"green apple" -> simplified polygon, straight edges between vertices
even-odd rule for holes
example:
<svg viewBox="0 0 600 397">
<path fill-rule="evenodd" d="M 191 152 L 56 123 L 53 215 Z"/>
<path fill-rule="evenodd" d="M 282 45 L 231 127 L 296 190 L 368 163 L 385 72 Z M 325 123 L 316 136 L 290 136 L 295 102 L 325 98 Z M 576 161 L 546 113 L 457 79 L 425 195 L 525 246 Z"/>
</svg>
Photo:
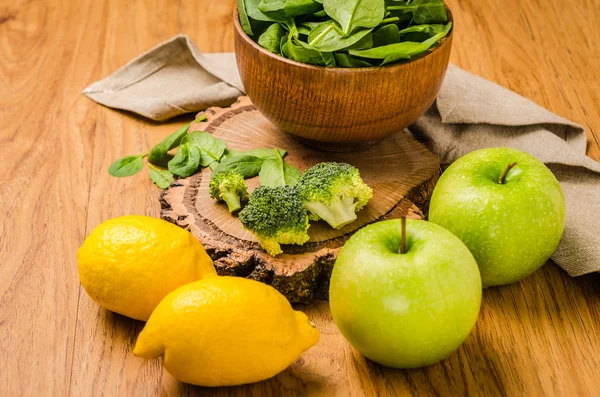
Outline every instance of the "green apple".
<svg viewBox="0 0 600 397">
<path fill-rule="evenodd" d="M 514 149 L 502 148 L 489 148 L 472 152 L 460 158 L 445 171 L 438 182 L 431 199 L 429 217 L 430 221 L 443 226 L 461 239 L 471 251 L 479 266 L 484 287 L 509 284 L 520 280 L 536 271 L 547 261 L 555 250 L 561 238 L 565 222 L 565 201 L 560 185 L 550 170 L 541 162 L 529 154 Z"/>
<path fill-rule="evenodd" d="M 482 291 L 480 275 L 475 260 L 467 248 L 456 236 L 439 226 L 426 221 L 406 220 L 406 253 L 399 253 L 401 237 L 401 220 L 388 220 L 367 226 L 352 236 L 339 253 L 332 274 L 329 293 L 331 313 L 336 324 L 344 336 L 361 354 L 382 365 L 397 368 L 415 368 L 429 365 L 444 359 L 458 348 L 472 330 L 479 313 Z"/>
</svg>

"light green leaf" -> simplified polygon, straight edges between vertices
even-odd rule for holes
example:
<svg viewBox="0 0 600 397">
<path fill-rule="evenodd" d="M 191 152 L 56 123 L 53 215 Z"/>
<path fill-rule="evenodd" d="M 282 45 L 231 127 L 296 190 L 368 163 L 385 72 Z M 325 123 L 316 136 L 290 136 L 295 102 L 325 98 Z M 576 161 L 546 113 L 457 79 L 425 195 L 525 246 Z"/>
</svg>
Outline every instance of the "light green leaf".
<svg viewBox="0 0 600 397">
<path fill-rule="evenodd" d="M 328 15 L 340 25 L 344 36 L 350 36 L 358 27 L 369 28 L 374 28 L 380 24 L 383 20 L 386 8 L 384 0 L 324 0 L 323 4 L 324 8 Z"/>
<path fill-rule="evenodd" d="M 155 167 L 148 163 L 148 167 L 150 168 L 150 172 L 149 176 L 153 183 L 157 185 L 159 188 L 164 189 L 168 188 L 174 179 L 173 175 L 170 171 L 166 170 L 159 169 Z"/>
<path fill-rule="evenodd" d="M 142 154 L 135 156 L 126 156 L 114 162 L 108 169 L 109 174 L 115 177 L 127 177 L 135 174 L 139 172 L 143 167 L 143 158 L 147 154 Z"/>
<path fill-rule="evenodd" d="M 167 152 L 179 146 L 180 142 L 186 135 L 192 123 L 199 122 L 206 120 L 206 116 L 202 115 L 191 123 L 186 124 L 155 146 L 150 152 L 148 156 L 148 162 L 158 165 L 165 166 L 170 159 Z"/>
<path fill-rule="evenodd" d="M 272 187 L 275 187 L 287 185 L 293 185 L 297 184 L 302 174 L 299 169 L 286 163 L 281 156 L 277 155 L 277 157 L 265 160 L 260 170 L 259 177 L 261 185 Z"/>
<path fill-rule="evenodd" d="M 191 145 L 187 141 L 187 135 L 182 141 L 175 156 L 168 164 L 168 168 L 170 172 L 181 177 L 188 177 L 194 174 L 199 167 L 201 154 L 197 148 L 189 146 Z"/>
<path fill-rule="evenodd" d="M 332 52 L 342 50 L 352 46 L 357 43 L 371 32 L 372 28 L 362 28 L 358 29 L 352 34 L 348 36 L 345 36 L 337 22 L 333 21 L 329 21 L 321 24 L 311 31 L 308 37 L 308 44 L 317 50 L 323 52 Z"/>
</svg>

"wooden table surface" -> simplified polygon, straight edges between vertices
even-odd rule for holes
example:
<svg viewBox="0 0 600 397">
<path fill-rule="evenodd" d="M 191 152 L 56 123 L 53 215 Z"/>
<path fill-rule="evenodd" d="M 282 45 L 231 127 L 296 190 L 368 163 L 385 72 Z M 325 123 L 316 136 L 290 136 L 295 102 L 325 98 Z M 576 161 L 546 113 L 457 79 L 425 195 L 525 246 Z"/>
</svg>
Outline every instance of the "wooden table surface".
<svg viewBox="0 0 600 397">
<path fill-rule="evenodd" d="M 146 172 L 122 180 L 108 176 L 107 167 L 118 157 L 147 150 L 190 117 L 162 125 L 97 105 L 79 93 L 84 87 L 117 69 L 141 52 L 178 33 L 188 33 L 203 51 L 233 51 L 231 11 L 235 0 L 79 0 L 8 0 L 0 2 L 0 210 L 0 396 L 152 396 L 157 395 L 210 396 L 378 396 L 408 395 L 419 396 L 599 396 L 600 377 L 600 274 L 571 278 L 552 262 L 519 284 L 485 291 L 480 318 L 473 333 L 461 348 L 447 360 L 424 369 L 406 371 L 385 369 L 366 361 L 347 344 L 332 323 L 326 301 L 303 308 L 320 325 L 321 342 L 281 375 L 257 385 L 209 390 L 178 383 L 163 370 L 158 360 L 146 361 L 130 353 L 143 324 L 100 309 L 79 286 L 75 252 L 91 229 L 106 219 L 130 213 L 159 216 L 158 189 L 150 184 Z M 452 63 L 501 84 L 588 128 L 588 155 L 600 161 L 600 57 L 600 1 L 449 0 L 457 23 Z"/>
</svg>

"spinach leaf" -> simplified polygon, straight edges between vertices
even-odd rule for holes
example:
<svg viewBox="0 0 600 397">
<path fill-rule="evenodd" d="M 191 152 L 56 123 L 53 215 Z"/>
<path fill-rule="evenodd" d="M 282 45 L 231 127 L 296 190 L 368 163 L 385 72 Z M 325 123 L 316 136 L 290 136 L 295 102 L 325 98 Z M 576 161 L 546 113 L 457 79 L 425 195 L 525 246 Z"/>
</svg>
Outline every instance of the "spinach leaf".
<svg viewBox="0 0 600 397">
<path fill-rule="evenodd" d="M 372 59 L 385 59 L 390 56 L 395 55 L 399 57 L 396 59 L 409 59 L 413 56 L 421 53 L 428 49 L 422 43 L 410 42 L 402 42 L 380 47 L 375 47 L 371 49 L 358 51 L 350 50 L 348 54 L 358 57 Z"/>
<path fill-rule="evenodd" d="M 141 154 L 136 156 L 126 156 L 119 159 L 109 166 L 108 170 L 109 174 L 115 177 L 127 177 L 133 175 L 137 173 L 143 169 L 143 159 L 147 154 Z"/>
<path fill-rule="evenodd" d="M 241 26 L 244 32 L 250 36 L 253 36 L 252 26 L 247 13 L 245 0 L 237 0 L 237 4 L 240 23 Z"/>
<path fill-rule="evenodd" d="M 304 22 L 299 25 L 298 26 L 298 30 L 299 34 L 302 34 L 307 36 L 311 33 L 310 32 L 323 23 L 324 22 L 318 22 L 306 21 L 308 22 Z"/>
<path fill-rule="evenodd" d="M 307 36 L 310 34 L 311 30 L 311 29 L 303 25 L 299 25 L 301 26 L 298 26 L 298 31 L 299 35 L 303 35 Z"/>
<path fill-rule="evenodd" d="M 374 28 L 382 22 L 385 12 L 385 0 L 324 0 L 323 5 L 326 12 L 332 19 L 339 23 L 345 36 L 350 36 L 358 27 L 369 28 Z"/>
<path fill-rule="evenodd" d="M 276 150 L 277 156 L 278 157 L 265 160 L 260 170 L 259 177 L 261 185 L 272 187 L 275 187 L 287 185 L 295 185 L 299 180 L 302 174 L 299 169 L 286 163 Z"/>
<path fill-rule="evenodd" d="M 150 172 L 149 176 L 153 183 L 157 185 L 159 188 L 164 189 L 168 188 L 174 179 L 173 174 L 167 170 L 158 169 L 150 164 L 148 164 L 149 169 L 150 167 Z"/>
<path fill-rule="evenodd" d="M 166 166 L 166 165 L 170 159 L 167 152 L 177 147 L 186 135 L 192 123 L 199 122 L 206 120 L 206 116 L 202 115 L 197 119 L 190 123 L 186 124 L 152 148 L 148 156 L 148 161 L 151 163 L 162 166 Z"/>
<path fill-rule="evenodd" d="M 425 52 L 432 46 L 444 37 L 445 37 L 450 29 L 452 24 L 450 23 L 446 25 L 445 30 L 435 35 L 421 43 L 413 42 L 402 42 L 360 51 L 356 51 L 350 50 L 348 54 L 359 57 L 373 59 L 383 59 L 382 65 L 391 63 L 401 59 L 409 59 Z"/>
<path fill-rule="evenodd" d="M 259 45 L 267 50 L 276 54 L 281 54 L 280 46 L 281 40 L 285 35 L 286 31 L 282 25 L 278 23 L 274 23 L 259 37 L 258 42 Z"/>
<path fill-rule="evenodd" d="M 322 10 L 323 5 L 313 0 L 262 0 L 258 5 L 259 9 L 264 13 L 270 16 L 280 19 L 286 19 L 301 15 L 308 14 Z"/>
<path fill-rule="evenodd" d="M 372 33 L 369 33 L 357 42 L 354 44 L 346 48 L 344 51 L 353 50 L 360 50 L 369 49 L 373 47 L 373 38 Z"/>
<path fill-rule="evenodd" d="M 257 149 L 252 149 L 245 151 L 238 151 L 234 149 L 227 149 L 225 154 L 229 157 L 235 157 L 246 156 L 253 156 L 258 157 L 264 159 L 262 160 L 269 158 L 276 157 L 273 148 L 259 148 Z M 277 149 L 279 153 L 282 157 L 286 155 L 286 150 L 282 149 Z"/>
<path fill-rule="evenodd" d="M 407 1 L 401 1 L 393 2 L 394 4 L 387 7 L 387 11 L 392 11 L 392 15 L 399 16 L 401 20 L 406 20 L 409 15 L 412 17 L 412 24 L 418 25 L 420 24 L 443 23 L 447 22 L 447 14 L 444 2 L 444 0 L 409 0 Z"/>
<path fill-rule="evenodd" d="M 373 32 L 373 47 L 378 47 L 401 42 L 400 41 L 400 35 L 398 26 L 395 24 L 388 24 L 378 29 Z"/>
<path fill-rule="evenodd" d="M 195 131 L 187 135 L 187 141 L 192 148 L 196 148 L 200 153 L 200 159 L 199 163 L 201 167 L 207 167 L 213 162 L 219 162 L 226 148 L 227 144 L 224 140 L 215 139 L 213 135 L 203 131 Z"/>
<path fill-rule="evenodd" d="M 335 58 L 331 52 L 322 52 L 315 49 L 309 45 L 295 38 L 288 38 L 288 39 L 283 45 L 281 49 L 282 53 L 288 58 L 292 60 L 320 66 L 335 67 Z"/>
<path fill-rule="evenodd" d="M 322 18 L 328 16 L 325 10 L 322 10 L 312 14 L 314 17 L 318 18 Z"/>
<path fill-rule="evenodd" d="M 425 24 L 423 25 L 414 25 L 410 27 L 400 30 L 399 33 L 402 37 L 403 41 L 408 41 L 421 42 L 433 36 L 446 30 L 447 25 L 441 24 Z"/>
<path fill-rule="evenodd" d="M 258 175 L 265 160 L 266 159 L 255 156 L 249 155 L 244 155 L 242 156 L 230 157 L 221 162 L 214 170 L 215 173 L 223 171 L 232 170 L 244 176 L 245 179 L 251 178 Z"/>
<path fill-rule="evenodd" d="M 197 148 L 191 146 L 187 140 L 187 135 L 182 141 L 175 156 L 168 164 L 168 170 L 172 173 L 181 177 L 186 177 L 190 176 L 196 172 L 200 164 L 201 151 Z"/>
<path fill-rule="evenodd" d="M 284 48 L 288 40 L 288 37 L 284 36 L 285 37 L 282 37 L 280 45 L 280 55 L 287 57 L 287 55 L 285 55 Z"/>
<path fill-rule="evenodd" d="M 362 28 L 358 29 L 352 34 L 348 36 L 345 36 L 341 28 L 337 22 L 333 21 L 329 21 L 321 24 L 311 31 L 308 37 L 308 44 L 317 50 L 323 52 L 332 52 L 344 49 L 354 45 L 370 33 L 372 29 Z"/>
<path fill-rule="evenodd" d="M 261 0 L 243 0 L 245 4 L 245 8 L 248 16 L 250 19 L 258 21 L 275 22 L 285 22 L 289 23 L 290 22 L 288 18 L 284 18 L 278 17 L 274 15 L 272 16 L 267 14 L 262 11 L 259 7 Z"/>
<path fill-rule="evenodd" d="M 259 148 L 242 152 L 232 149 L 227 149 L 223 157 L 226 157 L 221 162 L 213 171 L 218 172 L 228 170 L 234 170 L 241 174 L 247 179 L 256 176 L 259 172 L 264 161 L 270 158 L 275 158 L 278 156 L 272 148 Z M 286 151 L 282 149 L 276 149 L 280 157 L 285 156 Z"/>
<path fill-rule="evenodd" d="M 347 54 L 343 53 L 335 53 L 336 64 L 340 67 L 349 68 L 372 67 L 373 65 L 366 61 L 352 57 Z"/>
<path fill-rule="evenodd" d="M 410 27 L 400 30 L 398 34 L 403 35 L 410 33 L 426 33 L 429 37 L 442 32 L 447 29 L 447 25 L 441 24 L 425 24 L 421 25 L 414 25 Z"/>
</svg>

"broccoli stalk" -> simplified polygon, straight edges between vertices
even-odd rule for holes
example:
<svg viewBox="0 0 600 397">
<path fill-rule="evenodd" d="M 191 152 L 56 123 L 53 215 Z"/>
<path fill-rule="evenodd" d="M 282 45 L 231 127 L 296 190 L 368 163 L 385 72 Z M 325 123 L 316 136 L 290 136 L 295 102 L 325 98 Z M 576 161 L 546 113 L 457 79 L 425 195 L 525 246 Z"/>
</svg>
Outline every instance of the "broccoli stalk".
<svg viewBox="0 0 600 397">
<path fill-rule="evenodd" d="M 337 229 L 351 223 L 357 219 L 356 210 L 355 210 L 357 203 L 354 197 L 349 197 L 339 201 L 332 201 L 331 204 L 327 205 L 320 202 L 304 202 L 304 207 L 312 214 L 311 219 L 316 220 L 323 219 L 333 227 Z"/>
<path fill-rule="evenodd" d="M 248 192 L 246 183 L 242 175 L 231 170 L 213 173 L 209 186 L 210 197 L 219 201 L 225 201 L 231 214 L 232 213 L 241 209 L 241 201 L 248 201 Z"/>
<path fill-rule="evenodd" d="M 274 188 L 265 186 L 260 186 L 254 190 L 247 205 L 239 214 L 239 218 L 245 228 L 256 236 L 260 244 L 270 255 L 275 256 L 283 252 L 279 244 L 292 244 L 303 245 L 309 238 L 307 232 L 309 225 L 308 215 L 302 204 L 297 188 L 293 186 L 286 185 Z"/>
<path fill-rule="evenodd" d="M 345 163 L 328 162 L 318 164 L 306 171 L 297 185 L 305 208 L 309 211 L 310 220 L 323 219 L 334 228 L 338 229 L 355 221 L 357 217 L 356 213 L 365 206 L 372 197 L 372 189 L 364 183 L 357 168 Z"/>
<path fill-rule="evenodd" d="M 227 190 L 229 189 L 224 189 L 221 194 L 221 199 L 226 202 L 227 205 L 230 212 L 231 213 L 232 213 L 241 209 L 241 203 L 240 198 L 235 191 Z"/>
</svg>

